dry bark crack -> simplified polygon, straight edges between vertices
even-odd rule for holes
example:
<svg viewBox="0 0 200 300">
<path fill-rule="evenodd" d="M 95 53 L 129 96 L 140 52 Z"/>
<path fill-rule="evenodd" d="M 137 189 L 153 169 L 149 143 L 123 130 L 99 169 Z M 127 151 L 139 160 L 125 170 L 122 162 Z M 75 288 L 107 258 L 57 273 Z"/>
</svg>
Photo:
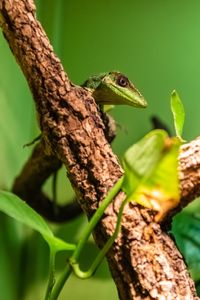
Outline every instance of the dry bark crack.
<svg viewBox="0 0 200 300">
<path fill-rule="evenodd" d="M 122 170 L 104 135 L 104 125 L 100 117 L 98 109 L 94 101 L 86 90 L 76 86 L 70 82 L 59 60 L 55 55 L 47 37 L 40 24 L 35 17 L 35 7 L 32 0 L 0 0 L 0 25 L 6 39 L 28 82 L 34 98 L 39 116 L 40 125 L 42 132 L 45 156 L 53 157 L 65 164 L 70 179 L 79 199 L 82 199 L 80 204 L 88 216 L 92 214 L 108 191 L 122 174 Z M 150 211 L 132 203 L 126 206 L 122 222 L 122 231 L 114 245 L 107 255 L 110 268 L 118 289 L 120 299 L 126 300 L 135 299 L 198 299 L 193 283 L 188 273 L 182 257 L 171 238 L 161 229 L 160 225 L 152 222 L 152 216 Z M 185 205 L 200 193 L 199 180 L 200 175 L 199 163 L 200 143 L 197 139 L 190 144 L 184 146 L 180 165 L 181 171 L 180 175 L 183 199 L 183 205 Z M 114 203 L 107 209 L 104 217 L 95 231 L 95 238 L 98 245 L 102 247 L 108 236 L 114 231 L 119 206 L 124 197 L 121 192 Z M 190 160 L 191 153 L 194 161 Z"/>
</svg>

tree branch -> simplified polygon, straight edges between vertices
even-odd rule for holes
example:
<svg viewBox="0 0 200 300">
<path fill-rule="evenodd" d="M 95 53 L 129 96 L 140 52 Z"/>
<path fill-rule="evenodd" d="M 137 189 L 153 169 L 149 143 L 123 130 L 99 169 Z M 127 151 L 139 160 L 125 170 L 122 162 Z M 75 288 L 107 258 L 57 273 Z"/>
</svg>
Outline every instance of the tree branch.
<svg viewBox="0 0 200 300">
<path fill-rule="evenodd" d="M 108 191 L 122 174 L 122 170 L 104 135 L 104 125 L 100 117 L 98 109 L 90 94 L 84 89 L 72 84 L 65 73 L 59 60 L 55 55 L 51 46 L 40 24 L 35 17 L 35 7 L 32 0 L 0 0 L 0 25 L 11 49 L 19 64 L 28 82 L 34 98 L 39 117 L 44 144 L 44 151 L 47 156 L 54 156 L 66 166 L 67 171 L 83 210 L 90 217 Z M 170 237 L 161 229 L 160 225 L 152 222 L 153 218 L 152 211 L 130 202 L 126 207 L 123 217 L 121 233 L 107 256 L 112 274 L 117 286 L 120 298 L 124 300 L 137 299 L 198 299 L 195 292 L 194 285 L 188 273 L 182 257 Z M 95 231 L 95 238 L 98 245 L 102 246 L 114 230 L 119 207 L 125 196 L 121 192 L 116 199 L 107 209 L 104 217 Z M 188 198 L 185 186 L 185 182 L 181 179 L 184 186 L 182 192 Z M 199 187 L 191 190 L 199 193 Z"/>
<path fill-rule="evenodd" d="M 55 155 L 47 155 L 44 150 L 45 148 L 43 139 L 42 138 L 38 144 L 35 147 L 30 158 L 28 160 L 21 172 L 19 176 L 16 178 L 12 188 L 12 191 L 21 198 L 26 201 L 29 205 L 46 218 L 51 221 L 56 222 L 65 222 L 70 220 L 81 214 L 82 210 L 79 204 L 73 198 L 73 202 L 69 203 L 65 205 L 55 205 L 54 201 L 50 200 L 42 191 L 42 187 L 47 179 L 53 174 L 55 174 L 62 164 Z"/>
</svg>

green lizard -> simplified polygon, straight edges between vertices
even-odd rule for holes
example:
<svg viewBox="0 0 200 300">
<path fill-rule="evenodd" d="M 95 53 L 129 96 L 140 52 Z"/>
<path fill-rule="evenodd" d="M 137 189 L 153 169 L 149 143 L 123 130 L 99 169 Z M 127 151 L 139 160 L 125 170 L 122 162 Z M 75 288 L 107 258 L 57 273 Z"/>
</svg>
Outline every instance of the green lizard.
<svg viewBox="0 0 200 300">
<path fill-rule="evenodd" d="M 92 76 L 87 80 L 83 83 L 82 87 L 90 91 L 94 99 L 99 106 L 101 111 L 101 117 L 103 122 L 105 126 L 104 132 L 106 139 L 110 144 L 116 135 L 116 123 L 110 115 L 106 113 L 116 105 L 129 105 L 134 107 L 143 108 L 147 107 L 147 102 L 141 94 L 133 84 L 129 80 L 126 76 L 121 73 L 117 71 L 110 71 L 112 72 L 103 73 L 96 75 Z"/>
<path fill-rule="evenodd" d="M 90 91 L 97 104 L 102 105 L 117 105 L 122 104 L 133 106 L 133 107 L 144 108 L 148 105 L 146 101 L 141 94 L 136 88 L 129 80 L 126 76 L 121 73 L 116 71 L 104 73 L 97 75 L 92 76 L 84 82 L 82 86 Z"/>
</svg>

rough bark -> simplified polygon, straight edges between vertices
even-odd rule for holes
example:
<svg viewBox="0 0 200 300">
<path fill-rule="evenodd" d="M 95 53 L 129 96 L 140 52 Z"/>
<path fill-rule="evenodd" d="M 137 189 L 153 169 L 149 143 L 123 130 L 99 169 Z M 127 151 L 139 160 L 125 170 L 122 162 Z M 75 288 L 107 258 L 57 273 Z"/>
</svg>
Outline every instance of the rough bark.
<svg viewBox="0 0 200 300">
<path fill-rule="evenodd" d="M 74 187 L 83 210 L 90 216 L 98 206 L 100 202 L 110 188 L 122 174 L 122 170 L 104 135 L 104 125 L 100 117 L 98 109 L 94 101 L 86 90 L 72 84 L 65 73 L 59 60 L 55 55 L 41 26 L 35 17 L 35 7 L 32 0 L 0 0 L 0 22 L 4 35 L 28 82 L 34 98 L 38 112 L 45 148 L 46 155 L 55 156 L 65 165 L 70 179 Z M 195 292 L 194 285 L 188 273 L 182 257 L 171 238 L 161 229 L 160 225 L 152 222 L 152 212 L 130 202 L 126 207 L 123 217 L 122 231 L 114 245 L 107 255 L 111 271 L 117 286 L 120 298 L 124 300 L 137 299 L 198 299 Z M 114 231 L 119 207 L 124 196 L 121 192 L 116 199 L 108 208 L 101 222 L 95 231 L 95 238 L 98 245 L 102 246 L 108 237 Z M 184 197 L 189 198 L 184 181 L 181 177 Z M 199 187 L 188 186 L 189 190 L 193 189 L 194 193 L 199 192 Z M 198 147 L 197 161 L 199 162 L 199 149 Z M 199 178 L 199 165 L 196 173 Z"/>
</svg>

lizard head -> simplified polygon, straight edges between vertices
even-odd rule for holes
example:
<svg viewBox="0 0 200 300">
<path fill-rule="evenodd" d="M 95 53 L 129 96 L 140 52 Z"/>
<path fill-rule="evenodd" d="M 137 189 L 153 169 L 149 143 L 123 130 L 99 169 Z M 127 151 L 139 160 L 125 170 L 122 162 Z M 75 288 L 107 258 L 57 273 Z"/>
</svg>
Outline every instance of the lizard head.
<svg viewBox="0 0 200 300">
<path fill-rule="evenodd" d="M 99 80 L 98 85 L 93 91 L 93 95 L 95 99 L 98 104 L 112 104 L 116 105 L 120 104 L 124 104 L 140 108 L 144 108 L 147 106 L 147 102 L 141 94 L 137 89 L 129 80 L 126 76 L 119 72 L 115 71 L 107 73 L 101 75 L 101 79 Z"/>
</svg>

